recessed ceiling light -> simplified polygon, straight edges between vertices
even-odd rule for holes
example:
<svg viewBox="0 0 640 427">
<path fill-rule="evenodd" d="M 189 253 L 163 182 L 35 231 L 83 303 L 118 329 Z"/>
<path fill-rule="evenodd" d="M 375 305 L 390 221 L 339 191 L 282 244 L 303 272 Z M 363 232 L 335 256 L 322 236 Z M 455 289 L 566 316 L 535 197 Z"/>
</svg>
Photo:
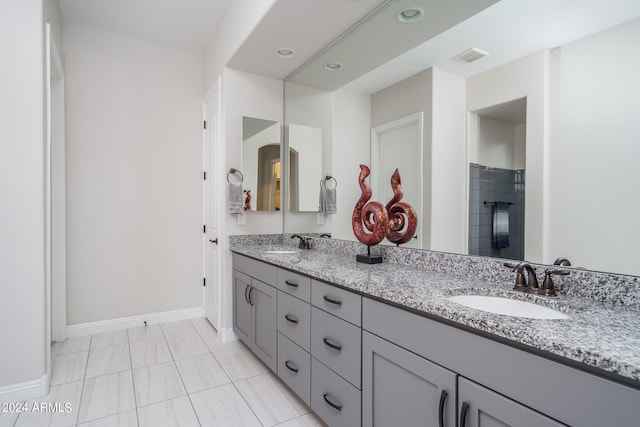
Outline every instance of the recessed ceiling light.
<svg viewBox="0 0 640 427">
<path fill-rule="evenodd" d="M 280 48 L 275 51 L 275 55 L 280 58 L 290 58 L 294 56 L 295 55 L 295 51 L 293 49 L 289 48 Z"/>
<path fill-rule="evenodd" d="M 424 12 L 422 8 L 416 7 L 408 7 L 399 11 L 397 17 L 398 20 L 403 23 L 410 23 L 418 21 L 423 18 Z"/>
<path fill-rule="evenodd" d="M 458 62 L 467 63 L 471 63 L 485 56 L 489 55 L 489 52 L 476 48 L 470 48 L 452 58 Z"/>
<path fill-rule="evenodd" d="M 329 62 L 331 63 L 327 63 L 324 65 L 324 69 L 328 71 L 339 71 L 343 69 L 343 64 L 338 62 Z"/>
</svg>

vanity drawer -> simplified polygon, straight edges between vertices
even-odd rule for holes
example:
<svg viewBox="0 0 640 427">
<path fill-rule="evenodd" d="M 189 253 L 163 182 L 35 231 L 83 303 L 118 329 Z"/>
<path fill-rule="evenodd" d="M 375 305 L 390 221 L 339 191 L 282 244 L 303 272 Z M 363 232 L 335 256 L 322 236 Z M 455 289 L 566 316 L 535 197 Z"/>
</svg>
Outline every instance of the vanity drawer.
<svg viewBox="0 0 640 427">
<path fill-rule="evenodd" d="M 311 359 L 312 370 L 311 405 L 312 410 L 327 424 L 332 427 L 349 427 L 361 425 L 361 392 L 313 357 Z"/>
<path fill-rule="evenodd" d="M 283 269 L 278 269 L 277 274 L 277 285 L 279 289 L 307 302 L 310 302 L 311 286 L 311 278 Z"/>
<path fill-rule="evenodd" d="M 286 337 L 282 333 L 278 333 L 278 360 L 277 375 L 308 405 L 310 405 L 311 358 L 309 354 Z"/>
<path fill-rule="evenodd" d="M 277 283 L 277 267 L 260 261 L 237 254 L 233 254 L 233 268 L 245 274 L 261 281 L 275 287 Z"/>
<path fill-rule="evenodd" d="M 361 385 L 361 329 L 343 320 L 312 306 L 311 335 L 311 354 L 359 389 Z"/>
<path fill-rule="evenodd" d="M 361 326 L 361 309 L 362 299 L 360 295 L 356 294 L 316 280 L 312 280 L 312 292 L 311 301 L 313 305 L 358 326 Z"/>
<path fill-rule="evenodd" d="M 278 316 L 277 325 L 278 331 L 285 335 L 308 352 L 310 351 L 310 315 L 311 307 L 309 303 L 302 301 L 283 292 L 278 289 Z"/>
</svg>

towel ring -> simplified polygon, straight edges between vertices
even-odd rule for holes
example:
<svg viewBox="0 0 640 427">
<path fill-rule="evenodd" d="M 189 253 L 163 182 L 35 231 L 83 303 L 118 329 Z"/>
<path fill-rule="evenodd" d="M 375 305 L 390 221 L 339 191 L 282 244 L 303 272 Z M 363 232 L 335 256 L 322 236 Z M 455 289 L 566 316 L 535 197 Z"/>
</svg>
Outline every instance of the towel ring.
<svg viewBox="0 0 640 427">
<path fill-rule="evenodd" d="M 486 206 L 494 205 L 496 203 L 494 202 L 485 201 L 482 203 Z M 509 206 L 514 204 L 515 203 L 509 202 L 508 203 Z"/>
<path fill-rule="evenodd" d="M 240 175 L 240 182 L 243 182 L 243 175 L 241 171 L 234 168 L 231 168 L 228 173 L 226 179 L 227 177 L 227 181 L 230 182 L 229 177 L 231 175 L 236 173 Z"/>
<path fill-rule="evenodd" d="M 333 177 L 329 175 L 328 174 L 325 178 L 320 180 L 320 183 L 321 187 L 326 187 L 326 183 L 329 181 L 333 180 L 334 184 L 334 188 L 337 188 L 337 180 Z"/>
</svg>

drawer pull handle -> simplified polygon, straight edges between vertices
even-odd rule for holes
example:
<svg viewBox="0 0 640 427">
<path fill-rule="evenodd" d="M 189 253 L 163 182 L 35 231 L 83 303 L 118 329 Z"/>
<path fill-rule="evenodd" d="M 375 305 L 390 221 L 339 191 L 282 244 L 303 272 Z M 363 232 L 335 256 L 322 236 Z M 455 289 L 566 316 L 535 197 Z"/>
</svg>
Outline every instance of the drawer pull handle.
<svg viewBox="0 0 640 427">
<path fill-rule="evenodd" d="M 292 282 L 288 280 L 285 280 L 285 284 L 292 287 L 297 288 L 299 286 L 298 283 Z"/>
<path fill-rule="evenodd" d="M 331 342 L 325 337 L 324 339 L 323 337 L 323 342 L 329 347 L 339 351 L 341 351 L 342 347 L 341 345 L 335 344 Z"/>
<path fill-rule="evenodd" d="M 460 421 L 460 427 L 464 427 L 466 426 L 467 412 L 468 414 L 469 405 L 465 402 L 463 402 L 461 410 Z"/>
<path fill-rule="evenodd" d="M 341 411 L 342 407 L 342 405 L 331 402 L 331 401 L 328 397 L 328 393 L 324 393 L 323 396 L 324 401 L 330 406 L 335 409 L 339 411 Z"/>
<path fill-rule="evenodd" d="M 287 314 L 284 316 L 286 320 L 294 324 L 297 324 L 298 322 L 298 320 L 294 318 L 289 316 L 289 314 Z"/>
<path fill-rule="evenodd" d="M 336 305 L 340 306 L 342 305 L 342 301 L 336 300 L 329 297 L 325 295 L 323 298 L 326 302 Z"/>
<path fill-rule="evenodd" d="M 286 368 L 295 373 L 297 373 L 299 369 L 293 366 L 291 366 L 289 361 L 285 361 L 285 364 Z"/>
<path fill-rule="evenodd" d="M 441 395 L 439 405 L 439 427 L 444 427 L 444 410 L 448 394 L 448 392 L 447 391 L 443 389 Z"/>
<path fill-rule="evenodd" d="M 246 285 L 245 292 L 244 291 L 245 301 L 248 303 L 250 303 L 248 295 L 248 292 L 250 288 L 250 285 Z"/>
</svg>

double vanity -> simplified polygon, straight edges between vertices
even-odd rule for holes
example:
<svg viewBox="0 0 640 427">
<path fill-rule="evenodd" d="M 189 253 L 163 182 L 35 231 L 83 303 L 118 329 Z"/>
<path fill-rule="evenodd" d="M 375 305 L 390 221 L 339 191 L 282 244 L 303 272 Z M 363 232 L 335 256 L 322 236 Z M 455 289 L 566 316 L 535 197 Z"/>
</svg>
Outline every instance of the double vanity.
<svg viewBox="0 0 640 427">
<path fill-rule="evenodd" d="M 497 260 L 440 253 L 387 248 L 383 265 L 356 264 L 357 243 L 313 238 L 311 251 L 284 245 L 282 238 L 258 244 L 249 237 L 232 236 L 233 266 L 234 333 L 329 426 L 414 425 L 441 426 L 605 426 L 636 426 L 640 417 L 640 324 L 638 307 L 604 304 L 593 298 L 576 297 L 569 278 L 559 282 L 559 297 L 543 297 L 513 291 L 513 276 Z M 497 314 L 502 310 L 516 309 L 511 315 Z M 588 273 L 576 271 L 574 281 Z"/>
</svg>

